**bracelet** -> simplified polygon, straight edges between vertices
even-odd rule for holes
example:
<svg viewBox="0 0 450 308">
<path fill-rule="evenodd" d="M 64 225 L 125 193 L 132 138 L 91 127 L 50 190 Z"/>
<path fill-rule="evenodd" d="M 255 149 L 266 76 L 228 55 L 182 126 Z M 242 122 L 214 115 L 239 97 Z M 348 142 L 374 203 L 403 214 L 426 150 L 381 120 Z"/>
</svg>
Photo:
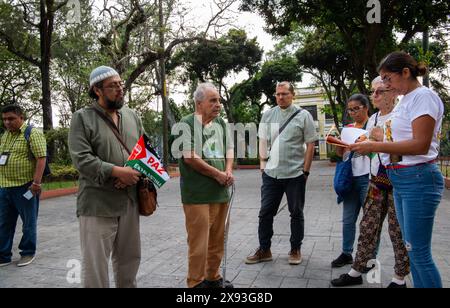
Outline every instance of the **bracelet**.
<svg viewBox="0 0 450 308">
<path fill-rule="evenodd" d="M 33 181 L 32 185 L 35 186 L 41 187 L 41 184 L 38 184 L 34 182 Z"/>
</svg>

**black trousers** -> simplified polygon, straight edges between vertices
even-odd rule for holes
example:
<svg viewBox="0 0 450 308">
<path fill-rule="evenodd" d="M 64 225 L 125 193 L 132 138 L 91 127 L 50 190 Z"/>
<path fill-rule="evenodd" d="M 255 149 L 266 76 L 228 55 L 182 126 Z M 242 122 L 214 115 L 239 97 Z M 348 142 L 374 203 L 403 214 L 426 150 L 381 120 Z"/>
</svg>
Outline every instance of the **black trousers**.
<svg viewBox="0 0 450 308">
<path fill-rule="evenodd" d="M 262 176 L 261 199 L 261 207 L 259 215 L 259 226 L 258 231 L 260 248 L 266 250 L 271 248 L 271 239 L 273 235 L 273 224 L 274 218 L 278 212 L 283 195 L 286 193 L 291 220 L 291 236 L 290 240 L 292 249 L 300 249 L 304 238 L 304 212 L 306 179 L 304 175 L 290 179 L 276 179 L 269 176 L 264 172 Z"/>
</svg>

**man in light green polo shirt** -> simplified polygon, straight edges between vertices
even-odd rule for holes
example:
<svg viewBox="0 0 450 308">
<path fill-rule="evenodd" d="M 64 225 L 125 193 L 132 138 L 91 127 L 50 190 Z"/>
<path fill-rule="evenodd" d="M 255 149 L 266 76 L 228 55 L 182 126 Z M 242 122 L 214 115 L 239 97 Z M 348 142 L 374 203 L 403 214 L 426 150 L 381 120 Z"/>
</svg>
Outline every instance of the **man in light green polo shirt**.
<svg viewBox="0 0 450 308">
<path fill-rule="evenodd" d="M 295 95 L 293 86 L 288 82 L 283 82 L 277 85 L 276 92 L 277 106 L 266 112 L 263 116 L 259 127 L 261 165 L 263 185 L 261 191 L 261 209 L 259 215 L 259 227 L 258 232 L 260 245 L 255 254 L 247 257 L 246 264 L 252 264 L 272 260 L 271 247 L 271 239 L 273 235 L 273 220 L 278 211 L 283 195 L 286 194 L 291 218 L 291 250 L 289 254 L 289 264 L 296 265 L 302 263 L 301 248 L 304 236 L 304 216 L 303 212 L 305 199 L 305 189 L 314 153 L 315 143 L 318 139 L 315 123 L 310 113 L 293 105 L 293 100 Z M 284 125 L 285 129 L 279 134 L 279 129 Z"/>
<path fill-rule="evenodd" d="M 19 246 L 21 258 L 17 265 L 21 267 L 31 264 L 35 258 L 37 242 L 37 223 L 39 204 L 39 195 L 41 191 L 41 183 L 46 163 L 47 149 L 44 134 L 32 127 L 28 137 L 24 137 L 28 126 L 25 122 L 23 110 L 18 106 L 10 105 L 3 108 L 1 112 L 6 131 L 1 138 L 0 143 L 0 267 L 6 266 L 11 263 L 13 241 L 18 217 L 19 215 L 23 223 L 23 236 Z"/>
</svg>

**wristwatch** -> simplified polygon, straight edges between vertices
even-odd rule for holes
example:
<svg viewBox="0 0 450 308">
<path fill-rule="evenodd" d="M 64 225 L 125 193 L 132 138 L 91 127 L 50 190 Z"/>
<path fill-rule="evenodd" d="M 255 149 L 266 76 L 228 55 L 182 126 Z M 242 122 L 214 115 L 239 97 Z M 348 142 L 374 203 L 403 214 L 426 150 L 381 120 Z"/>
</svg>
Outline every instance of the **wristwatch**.
<svg viewBox="0 0 450 308">
<path fill-rule="evenodd" d="M 308 177 L 309 177 L 310 173 L 309 171 L 303 171 L 303 174 Z"/>
</svg>

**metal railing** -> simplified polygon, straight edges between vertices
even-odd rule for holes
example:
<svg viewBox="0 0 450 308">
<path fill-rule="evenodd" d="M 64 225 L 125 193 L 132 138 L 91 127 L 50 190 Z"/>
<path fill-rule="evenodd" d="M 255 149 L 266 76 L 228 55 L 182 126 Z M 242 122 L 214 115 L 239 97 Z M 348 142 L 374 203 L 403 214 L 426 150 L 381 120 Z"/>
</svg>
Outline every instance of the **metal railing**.
<svg viewBox="0 0 450 308">
<path fill-rule="evenodd" d="M 450 177 L 450 157 L 440 157 L 439 160 L 440 167 L 442 172 L 445 178 L 446 177 Z"/>
<path fill-rule="evenodd" d="M 445 187 L 450 190 L 450 157 L 440 157 L 439 160 L 440 167 L 443 175 L 445 178 Z"/>
</svg>

